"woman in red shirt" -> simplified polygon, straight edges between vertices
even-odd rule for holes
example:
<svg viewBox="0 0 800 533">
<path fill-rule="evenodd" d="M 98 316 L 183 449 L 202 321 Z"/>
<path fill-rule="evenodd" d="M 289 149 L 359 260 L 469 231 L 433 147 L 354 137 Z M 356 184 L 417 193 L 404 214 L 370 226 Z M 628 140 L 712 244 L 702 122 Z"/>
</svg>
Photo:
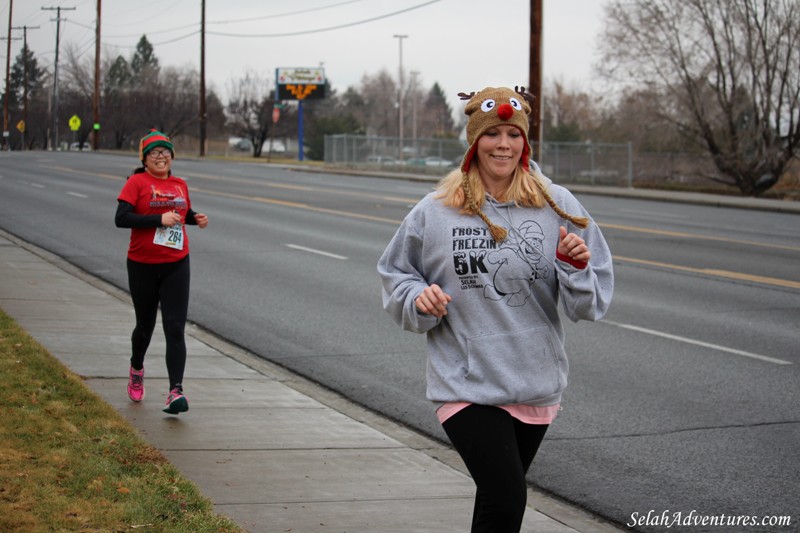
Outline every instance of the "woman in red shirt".
<svg viewBox="0 0 800 533">
<path fill-rule="evenodd" d="M 158 131 L 152 130 L 140 140 L 139 155 L 143 165 L 129 177 L 119 195 L 115 222 L 117 227 L 132 228 L 127 259 L 127 267 L 130 291 L 135 311 L 136 324 L 132 334 L 132 353 L 129 372 L 128 395 L 133 402 L 140 402 L 144 397 L 144 358 L 152 337 L 160 303 L 166 344 L 166 361 L 169 378 L 169 389 L 164 412 L 177 414 L 188 410 L 188 401 L 183 393 L 182 383 L 186 359 L 184 331 L 188 309 L 190 278 L 189 241 L 184 225 L 196 225 L 204 229 L 208 223 L 208 216 L 193 211 L 186 181 L 171 174 L 171 163 L 174 157 L 174 149 L 169 137 Z"/>
</svg>

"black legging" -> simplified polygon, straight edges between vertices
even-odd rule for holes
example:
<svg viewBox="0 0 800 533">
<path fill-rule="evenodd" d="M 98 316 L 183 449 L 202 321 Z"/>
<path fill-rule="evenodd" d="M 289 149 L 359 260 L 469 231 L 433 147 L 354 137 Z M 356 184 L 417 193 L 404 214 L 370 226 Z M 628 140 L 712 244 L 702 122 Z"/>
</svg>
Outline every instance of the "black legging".
<svg viewBox="0 0 800 533">
<path fill-rule="evenodd" d="M 131 365 L 137 370 L 143 367 L 145 355 L 149 346 L 156 323 L 159 304 L 161 304 L 162 322 L 166 343 L 166 362 L 170 385 L 170 390 L 182 383 L 186 360 L 186 349 L 184 332 L 188 309 L 190 278 L 190 267 L 189 256 L 176 262 L 151 264 L 127 260 L 128 280 L 136 318 L 136 325 L 131 337 L 132 347 Z"/>
<path fill-rule="evenodd" d="M 514 418 L 506 411 L 498 407 L 472 404 L 449 418 L 443 424 L 443 428 L 466 465 L 476 485 L 476 493 L 471 533 L 519 533 L 527 502 L 527 486 L 525 475 L 549 426 L 526 424 Z"/>
</svg>

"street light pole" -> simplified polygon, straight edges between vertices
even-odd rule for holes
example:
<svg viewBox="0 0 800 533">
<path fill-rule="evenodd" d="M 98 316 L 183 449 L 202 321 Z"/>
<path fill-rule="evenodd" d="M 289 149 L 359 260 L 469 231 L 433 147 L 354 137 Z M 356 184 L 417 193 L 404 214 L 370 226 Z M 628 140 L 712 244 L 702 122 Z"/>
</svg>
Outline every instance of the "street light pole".
<svg viewBox="0 0 800 533">
<path fill-rule="evenodd" d="M 402 43 L 403 40 L 409 36 L 396 34 L 393 37 L 398 39 L 399 45 L 399 83 L 398 94 L 399 116 L 399 158 L 402 162 L 403 156 L 403 82 L 404 84 L 403 76 Z"/>
<path fill-rule="evenodd" d="M 200 67 L 200 90 L 199 113 L 199 133 L 200 141 L 199 152 L 201 157 L 206 155 L 207 120 L 206 101 L 206 88 L 205 65 L 205 41 L 206 11 L 205 0 L 201 0 L 201 26 Z"/>
<path fill-rule="evenodd" d="M 411 71 L 410 73 L 412 77 L 412 135 L 415 157 L 417 157 L 417 92 L 418 94 L 417 85 L 417 77 L 420 73 L 417 71 Z"/>
</svg>

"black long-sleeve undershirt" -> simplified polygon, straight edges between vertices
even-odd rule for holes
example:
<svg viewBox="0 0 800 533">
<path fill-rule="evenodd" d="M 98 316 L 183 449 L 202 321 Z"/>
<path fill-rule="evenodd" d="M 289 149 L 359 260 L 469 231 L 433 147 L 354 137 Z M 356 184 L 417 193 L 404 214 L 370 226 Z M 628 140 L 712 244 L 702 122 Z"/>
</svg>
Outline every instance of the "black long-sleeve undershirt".
<svg viewBox="0 0 800 533">
<path fill-rule="evenodd" d="M 115 216 L 115 223 L 118 228 L 137 228 L 158 227 L 162 225 L 162 218 L 160 214 L 154 215 L 143 215 L 135 213 L 133 205 L 123 200 L 118 200 L 118 207 Z M 197 225 L 194 211 L 189 209 L 185 218 L 185 224 L 190 225 Z"/>
</svg>

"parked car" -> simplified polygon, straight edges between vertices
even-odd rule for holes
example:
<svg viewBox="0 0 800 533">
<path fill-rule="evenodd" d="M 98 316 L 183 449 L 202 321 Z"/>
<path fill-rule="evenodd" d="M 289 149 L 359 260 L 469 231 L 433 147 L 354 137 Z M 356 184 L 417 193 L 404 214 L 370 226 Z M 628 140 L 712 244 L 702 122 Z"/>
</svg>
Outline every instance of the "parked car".
<svg viewBox="0 0 800 533">
<path fill-rule="evenodd" d="M 244 138 L 236 137 L 230 137 L 228 140 L 229 146 L 234 149 L 241 151 L 252 151 L 253 146 L 250 140 Z"/>
<path fill-rule="evenodd" d="M 90 151 L 91 147 L 89 143 L 87 142 L 82 143 L 82 144 L 78 142 L 75 142 L 70 144 L 69 150 L 72 151 Z"/>
<path fill-rule="evenodd" d="M 427 167 L 432 167 L 445 168 L 453 166 L 453 161 L 449 160 L 436 156 L 429 156 L 424 159 L 424 165 Z"/>
<path fill-rule="evenodd" d="M 423 158 L 411 158 L 405 160 L 404 164 L 408 166 L 415 167 L 424 167 L 425 165 L 425 159 Z"/>
<path fill-rule="evenodd" d="M 371 165 L 390 166 L 396 166 L 400 164 L 400 161 L 393 157 L 389 156 L 371 155 L 366 158 L 366 163 Z"/>
<path fill-rule="evenodd" d="M 620 175 L 618 171 L 614 170 L 594 169 L 596 170 L 585 170 L 579 172 L 579 176 L 585 178 L 616 178 Z"/>
</svg>

